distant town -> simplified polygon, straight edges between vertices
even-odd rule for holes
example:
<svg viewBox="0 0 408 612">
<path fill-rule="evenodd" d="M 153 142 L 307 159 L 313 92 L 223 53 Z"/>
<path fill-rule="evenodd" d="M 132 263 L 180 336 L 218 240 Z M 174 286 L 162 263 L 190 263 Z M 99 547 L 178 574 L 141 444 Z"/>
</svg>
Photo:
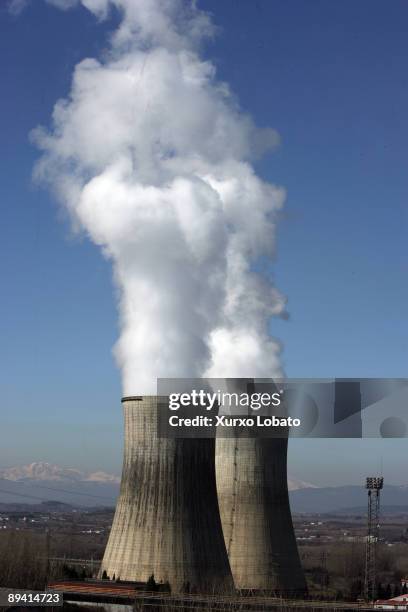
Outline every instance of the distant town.
<svg viewBox="0 0 408 612">
<path fill-rule="evenodd" d="M 109 534 L 114 512 L 113 507 L 81 508 L 58 502 L 46 502 L 38 504 L 0 504 L 0 583 L 4 586 L 27 588 L 42 587 L 45 580 L 84 580 L 96 576 Z M 365 514 L 323 514 L 306 513 L 293 515 L 297 543 L 310 594 L 313 598 L 353 601 L 360 597 L 363 589 L 367 520 Z M 406 577 L 408 573 L 408 512 L 395 510 L 384 515 L 382 519 L 378 559 L 379 598 L 400 595 L 406 591 Z"/>
</svg>

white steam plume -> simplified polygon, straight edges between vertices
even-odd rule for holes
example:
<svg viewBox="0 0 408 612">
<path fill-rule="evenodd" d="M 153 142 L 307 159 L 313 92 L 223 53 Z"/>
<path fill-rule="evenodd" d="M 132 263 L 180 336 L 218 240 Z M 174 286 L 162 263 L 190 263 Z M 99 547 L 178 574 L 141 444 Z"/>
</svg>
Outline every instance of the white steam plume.
<svg viewBox="0 0 408 612">
<path fill-rule="evenodd" d="M 112 37 L 109 55 L 102 61 L 87 58 L 76 66 L 69 98 L 56 102 L 50 131 L 38 127 L 33 138 L 43 154 L 36 168 L 36 176 L 48 183 L 69 212 L 76 226 L 83 228 L 113 264 L 115 281 L 120 290 L 120 314 L 121 334 L 114 351 L 123 374 L 124 394 L 156 393 L 156 377 L 266 377 L 280 375 L 279 344 L 268 335 L 270 317 L 284 312 L 284 299 L 263 275 L 254 269 L 257 260 L 274 256 L 276 213 L 283 205 L 284 191 L 258 178 L 249 160 L 279 141 L 274 130 L 260 130 L 238 108 L 226 85 L 216 80 L 214 65 L 200 58 L 198 48 L 201 39 L 213 32 L 210 17 L 193 5 L 176 0 L 80 0 L 83 5 L 101 19 L 114 7 L 122 13 L 121 23 Z M 63 9 L 81 3 L 73 0 L 47 0 Z"/>
</svg>

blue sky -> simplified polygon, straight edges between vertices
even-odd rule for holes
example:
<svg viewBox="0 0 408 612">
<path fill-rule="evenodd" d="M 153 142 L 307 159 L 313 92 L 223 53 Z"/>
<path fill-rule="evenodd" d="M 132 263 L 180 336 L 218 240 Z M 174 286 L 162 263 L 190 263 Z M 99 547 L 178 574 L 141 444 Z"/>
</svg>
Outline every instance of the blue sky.
<svg viewBox="0 0 408 612">
<path fill-rule="evenodd" d="M 278 254 L 274 272 L 277 285 L 288 297 L 289 321 L 273 321 L 271 330 L 284 344 L 283 360 L 289 376 L 406 376 L 408 259 L 406 250 L 408 175 L 408 78 L 406 74 L 408 9 L 405 0 L 360 0 L 356 2 L 328 2 L 324 0 L 201 0 L 199 6 L 212 12 L 220 30 L 205 52 L 217 65 L 220 78 L 229 82 L 244 110 L 251 113 L 258 124 L 277 128 L 283 141 L 279 149 L 257 164 L 262 176 L 287 188 L 288 197 L 278 233 Z M 0 315 L 2 415 L 0 464 L 4 466 L 38 460 L 118 472 L 121 460 L 120 378 L 111 351 L 117 336 L 116 306 L 109 265 L 95 246 L 72 233 L 68 221 L 48 193 L 32 184 L 31 173 L 39 152 L 29 142 L 29 131 L 40 124 L 47 125 L 56 99 L 68 94 L 73 68 L 82 58 L 102 53 L 113 22 L 98 23 L 84 8 L 62 12 L 36 0 L 17 18 L 10 15 L 3 1 L 0 10 L 0 70 L 3 94 L 0 100 L 0 133 L 2 222 L 0 228 L 2 294 Z M 406 441 L 298 442 L 292 444 L 290 467 L 292 475 L 323 484 L 334 477 L 336 482 L 353 482 L 381 454 L 391 477 L 406 458 Z M 321 467 L 321 452 L 329 452 L 327 466 Z"/>
</svg>

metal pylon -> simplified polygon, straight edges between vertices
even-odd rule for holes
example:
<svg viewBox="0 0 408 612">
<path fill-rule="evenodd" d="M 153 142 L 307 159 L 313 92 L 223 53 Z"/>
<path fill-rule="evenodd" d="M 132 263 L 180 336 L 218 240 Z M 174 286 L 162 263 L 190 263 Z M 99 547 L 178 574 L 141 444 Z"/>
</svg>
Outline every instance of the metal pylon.
<svg viewBox="0 0 408 612">
<path fill-rule="evenodd" d="M 365 576 L 365 597 L 367 601 L 375 601 L 377 588 L 376 581 L 376 567 L 377 545 L 379 540 L 380 516 L 380 492 L 383 487 L 383 477 L 371 477 L 366 479 L 366 487 L 368 495 L 367 528 L 366 551 Z"/>
</svg>

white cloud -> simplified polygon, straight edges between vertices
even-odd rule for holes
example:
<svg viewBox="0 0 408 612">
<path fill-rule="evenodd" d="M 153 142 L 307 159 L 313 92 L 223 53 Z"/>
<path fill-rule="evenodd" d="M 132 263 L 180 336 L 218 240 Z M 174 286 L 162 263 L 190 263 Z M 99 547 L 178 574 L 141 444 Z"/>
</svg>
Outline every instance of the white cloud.
<svg viewBox="0 0 408 612">
<path fill-rule="evenodd" d="M 47 3 L 56 7 L 62 10 L 68 10 L 78 5 L 79 4 L 79 0 L 46 0 Z"/>
<path fill-rule="evenodd" d="M 28 4 L 28 0 L 10 0 L 9 4 L 8 5 L 8 9 L 11 14 L 15 16 L 17 16 L 25 9 Z"/>
<path fill-rule="evenodd" d="M 107 60 L 86 59 L 76 66 L 69 98 L 56 103 L 50 130 L 36 129 L 33 138 L 43 153 L 36 170 L 37 177 L 48 182 L 70 213 L 75 224 L 82 228 L 112 262 L 115 281 L 120 290 L 120 336 L 115 351 L 122 370 L 125 394 L 154 393 L 156 377 L 223 376 L 270 376 L 280 374 L 279 344 L 268 336 L 269 317 L 284 312 L 284 299 L 265 277 L 253 270 L 258 257 L 273 258 L 275 239 L 275 214 L 283 204 L 285 192 L 259 179 L 251 164 L 251 158 L 279 141 L 274 130 L 259 130 L 237 106 L 226 85 L 217 81 L 214 65 L 199 56 L 198 43 L 213 30 L 208 15 L 179 0 L 110 0 L 82 0 L 82 4 L 100 18 L 106 15 L 111 5 L 122 12 L 123 18 L 112 38 L 112 53 Z M 51 0 L 63 8 L 76 3 Z"/>
</svg>

